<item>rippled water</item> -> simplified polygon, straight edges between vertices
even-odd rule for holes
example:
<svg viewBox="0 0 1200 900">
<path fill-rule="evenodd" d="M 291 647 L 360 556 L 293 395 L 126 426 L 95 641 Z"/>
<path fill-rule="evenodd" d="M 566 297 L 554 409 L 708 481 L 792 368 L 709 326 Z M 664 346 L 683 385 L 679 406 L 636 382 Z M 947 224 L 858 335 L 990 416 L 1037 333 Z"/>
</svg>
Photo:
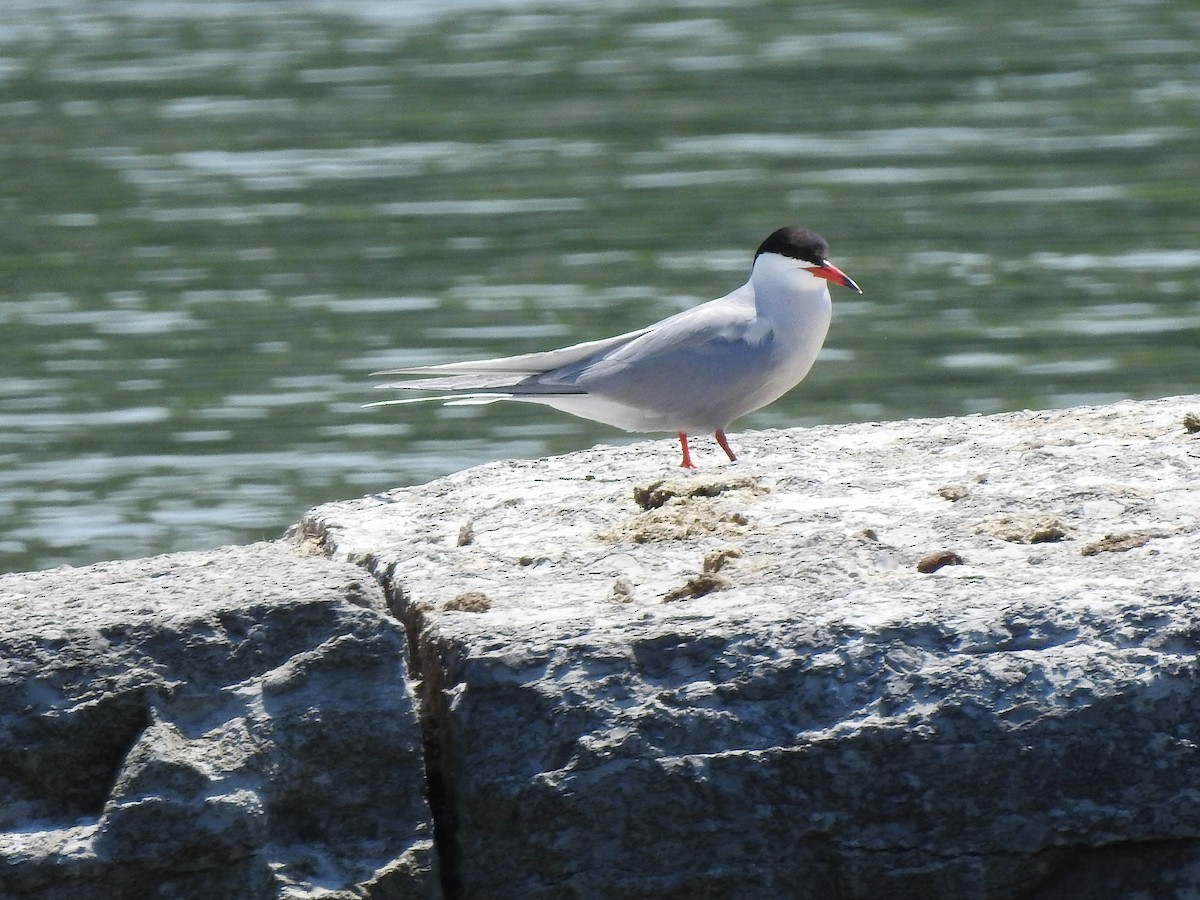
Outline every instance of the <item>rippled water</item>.
<svg viewBox="0 0 1200 900">
<path fill-rule="evenodd" d="M 774 227 L 793 222 L 817 228 L 866 295 L 838 292 L 833 330 L 813 375 L 789 397 L 737 424 L 749 428 L 1053 406 L 1200 391 L 1200 7 L 1155 0 L 955 7 L 879 0 L 828 5 L 680 3 L 314 2 L 122 3 L 9 2 L 0 16 L 0 515 L 0 570 L 31 568 L 274 537 L 311 505 L 424 480 L 493 458 L 553 453 L 636 438 L 536 407 L 366 409 L 374 369 L 539 349 L 628 330 L 741 284 L 754 246 Z"/>
</svg>

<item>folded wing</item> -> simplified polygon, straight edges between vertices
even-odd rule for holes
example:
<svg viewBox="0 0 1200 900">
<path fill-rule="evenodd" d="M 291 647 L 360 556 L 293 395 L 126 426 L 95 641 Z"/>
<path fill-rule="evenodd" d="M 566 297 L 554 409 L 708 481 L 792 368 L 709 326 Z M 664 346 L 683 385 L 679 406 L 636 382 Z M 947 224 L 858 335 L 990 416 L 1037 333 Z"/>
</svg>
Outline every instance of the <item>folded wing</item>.
<svg viewBox="0 0 1200 900">
<path fill-rule="evenodd" d="M 651 330 L 652 326 L 640 330 L 604 339 L 585 342 L 556 350 L 537 352 L 508 357 L 386 370 L 373 375 L 425 375 L 448 376 L 388 383 L 377 386 L 382 389 L 442 390 L 477 390 L 491 388 L 515 387 L 526 378 L 540 375 L 602 356 L 612 350 L 637 338 Z"/>
<path fill-rule="evenodd" d="M 609 338 L 585 342 L 560 349 L 499 358 L 387 370 L 377 375 L 428 375 L 433 377 L 385 383 L 379 388 L 444 392 L 442 396 L 421 399 L 481 403 L 502 399 L 534 399 L 568 395 L 607 394 L 610 389 L 621 395 L 650 393 L 677 388 L 677 383 L 703 376 L 684 365 L 691 354 L 722 356 L 733 345 L 743 345 L 754 317 L 753 295 L 748 285 L 727 296 L 684 311 L 648 327 Z M 410 400 L 394 400 L 370 405 L 415 402 Z"/>
</svg>

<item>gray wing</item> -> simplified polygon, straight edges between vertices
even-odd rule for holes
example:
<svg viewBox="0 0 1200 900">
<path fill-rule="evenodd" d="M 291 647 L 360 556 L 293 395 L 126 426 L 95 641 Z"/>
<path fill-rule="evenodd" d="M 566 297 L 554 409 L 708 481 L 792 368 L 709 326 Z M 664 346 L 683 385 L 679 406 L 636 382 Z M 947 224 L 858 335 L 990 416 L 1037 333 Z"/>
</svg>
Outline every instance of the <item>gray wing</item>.
<svg viewBox="0 0 1200 900">
<path fill-rule="evenodd" d="M 711 420 L 716 428 L 758 406 L 754 399 L 771 380 L 779 357 L 776 337 L 768 327 L 756 332 L 749 311 L 725 308 L 693 316 L 681 316 L 603 356 L 541 376 L 536 381 L 544 391 L 560 384 L 573 386 L 582 392 L 645 411 L 650 416 L 661 416 L 664 421 Z"/>
<path fill-rule="evenodd" d="M 520 390 L 526 380 L 601 357 L 651 331 L 655 326 L 608 338 L 576 344 L 569 347 L 508 357 L 379 371 L 373 375 L 427 375 L 446 376 L 389 383 L 376 386 L 383 389 L 433 390 L 447 391 Z M 583 392 L 566 384 L 542 389 L 546 393 L 578 393 Z"/>
<path fill-rule="evenodd" d="M 671 385 L 687 395 L 689 386 L 677 384 L 697 368 L 716 372 L 722 367 L 721 358 L 736 371 L 737 360 L 730 358 L 744 352 L 755 317 L 753 290 L 748 283 L 728 295 L 677 314 L 645 328 L 609 338 L 577 344 L 561 349 L 507 357 L 391 370 L 375 374 L 433 375 L 442 376 L 383 384 L 381 388 L 459 392 L 494 392 L 493 399 L 501 395 L 527 396 L 599 393 L 616 398 L 637 401 Z"/>
</svg>

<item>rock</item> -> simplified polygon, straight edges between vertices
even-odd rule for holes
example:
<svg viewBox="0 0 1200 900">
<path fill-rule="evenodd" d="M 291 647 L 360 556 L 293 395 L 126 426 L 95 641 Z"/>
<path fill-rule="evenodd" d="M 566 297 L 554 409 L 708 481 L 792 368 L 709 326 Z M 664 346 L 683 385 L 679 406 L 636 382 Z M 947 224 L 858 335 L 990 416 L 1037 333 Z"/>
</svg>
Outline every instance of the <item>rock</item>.
<svg viewBox="0 0 1200 900">
<path fill-rule="evenodd" d="M 963 565 L 963 558 L 954 551 L 944 550 L 926 556 L 920 559 L 916 564 L 917 571 L 924 574 L 930 574 L 947 565 Z"/>
<path fill-rule="evenodd" d="M 404 632 L 388 615 L 380 586 L 358 567 L 298 554 L 289 544 L 269 544 L 0 577 L 0 896 L 6 898 L 231 897 L 428 897 L 437 893 L 431 824 L 424 796 L 421 742 L 407 676 Z"/>
<path fill-rule="evenodd" d="M 0 896 L 7 898 L 193 897 L 284 898 L 520 897 L 1085 898 L 1108 895 L 1193 896 L 1200 892 L 1200 593 L 1194 572 L 1200 544 L 1200 433 L 1187 424 L 1198 397 L 1085 409 L 739 435 L 740 462 L 680 474 L 664 442 L 481 467 L 431 484 L 313 510 L 284 543 L 0 577 Z"/>
<path fill-rule="evenodd" d="M 431 793 L 448 897 L 1083 898 L 1135 886 L 1150 897 L 1200 892 L 1200 581 L 1200 439 L 1184 423 L 1200 397 L 1057 411 L 739 434 L 740 462 L 716 465 L 701 449 L 698 474 L 675 471 L 666 440 L 527 462 L 498 462 L 415 488 L 313 510 L 292 538 L 369 567 L 382 582 L 413 637 L 422 686 Z M 189 780 L 163 741 L 157 778 Z M 130 732 L 148 727 L 135 704 L 112 712 Z M 232 839 L 245 843 L 262 826 L 248 809 Z M 1105 546 L 1111 535 L 1147 538 Z M 706 576 L 720 589 L 694 591 Z"/>
</svg>

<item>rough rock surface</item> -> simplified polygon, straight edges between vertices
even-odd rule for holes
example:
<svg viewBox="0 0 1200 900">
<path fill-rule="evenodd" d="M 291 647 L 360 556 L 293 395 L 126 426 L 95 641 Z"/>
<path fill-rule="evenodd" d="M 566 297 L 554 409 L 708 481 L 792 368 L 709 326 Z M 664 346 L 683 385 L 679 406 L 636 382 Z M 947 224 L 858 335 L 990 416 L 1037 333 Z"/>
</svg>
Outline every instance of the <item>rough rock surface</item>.
<svg viewBox="0 0 1200 900">
<path fill-rule="evenodd" d="M 0 577 L 0 897 L 47 900 L 97 898 L 425 897 L 437 893 L 437 880 L 415 711 L 406 676 L 404 633 L 387 614 L 381 589 L 362 569 L 296 553 L 292 546 L 277 543 Z"/>
<path fill-rule="evenodd" d="M 447 895 L 469 897 L 752 897 L 839 898 L 1197 896 L 1200 891 L 1200 436 L 1194 428 L 1200 396 L 1092 408 L 736 435 L 741 461 L 719 465 L 701 443 L 696 473 L 674 470 L 668 441 L 485 466 L 420 487 L 318 508 L 295 529 L 295 539 L 370 568 L 387 586 L 415 641 L 433 757 L 433 794 Z"/>
</svg>

